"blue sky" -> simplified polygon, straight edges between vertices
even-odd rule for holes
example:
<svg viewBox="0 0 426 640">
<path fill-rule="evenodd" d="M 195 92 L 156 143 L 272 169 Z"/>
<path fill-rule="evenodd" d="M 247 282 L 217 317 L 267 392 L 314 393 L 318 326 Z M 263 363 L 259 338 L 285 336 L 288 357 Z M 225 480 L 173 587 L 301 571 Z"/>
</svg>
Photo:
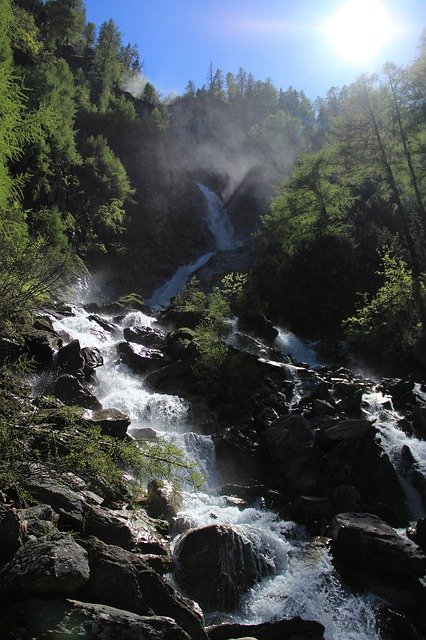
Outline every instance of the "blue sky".
<svg viewBox="0 0 426 640">
<path fill-rule="evenodd" d="M 364 71 L 376 71 L 387 60 L 404 65 L 414 58 L 422 29 L 426 24 L 426 6 L 424 0 L 379 0 L 385 7 L 394 28 L 393 33 L 377 54 L 364 61 L 343 59 L 336 51 L 322 28 L 345 0 L 86 0 L 87 18 L 98 25 L 112 17 L 120 28 L 125 43 L 130 42 L 138 46 L 146 75 L 163 95 L 172 92 L 182 93 L 190 78 L 200 87 L 205 81 L 209 64 L 224 71 L 236 72 L 240 66 L 253 73 L 257 79 L 271 78 L 275 86 L 285 88 L 291 85 L 298 89 L 304 89 L 309 97 L 324 95 L 328 88 L 349 83 Z"/>
</svg>

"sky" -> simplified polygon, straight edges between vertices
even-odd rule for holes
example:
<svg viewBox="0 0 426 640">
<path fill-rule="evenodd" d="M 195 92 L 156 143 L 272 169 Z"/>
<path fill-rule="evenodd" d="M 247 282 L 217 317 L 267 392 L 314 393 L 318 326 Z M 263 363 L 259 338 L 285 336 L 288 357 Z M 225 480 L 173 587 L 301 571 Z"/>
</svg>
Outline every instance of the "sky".
<svg viewBox="0 0 426 640">
<path fill-rule="evenodd" d="M 137 44 L 145 75 L 163 96 L 175 92 L 181 95 L 190 79 L 199 87 L 205 83 L 210 62 L 225 73 L 229 71 L 236 73 L 241 66 L 260 80 L 271 79 L 276 88 L 292 86 L 305 92 L 311 99 L 324 95 L 330 87 L 348 84 L 363 72 L 376 72 L 387 59 L 402 66 L 415 58 L 422 30 L 426 25 L 426 0 L 118 0 L 86 0 L 87 19 L 98 25 L 111 17 L 118 25 L 125 43 Z"/>
</svg>

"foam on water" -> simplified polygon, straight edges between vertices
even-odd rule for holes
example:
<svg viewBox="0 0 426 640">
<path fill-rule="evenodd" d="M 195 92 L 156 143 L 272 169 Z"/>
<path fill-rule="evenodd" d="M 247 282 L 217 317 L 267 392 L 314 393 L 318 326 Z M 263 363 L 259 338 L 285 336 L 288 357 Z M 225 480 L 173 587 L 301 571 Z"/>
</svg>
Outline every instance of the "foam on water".
<svg viewBox="0 0 426 640">
<path fill-rule="evenodd" d="M 217 495 L 220 480 L 215 462 L 214 448 L 211 437 L 197 434 L 191 432 L 189 403 L 176 396 L 152 393 L 145 388 L 143 377 L 134 373 L 119 361 L 116 350 L 117 335 L 112 335 L 88 319 L 88 314 L 79 309 L 78 316 L 55 321 L 55 328 L 71 339 L 79 338 L 81 346 L 95 346 L 101 349 L 106 363 L 96 371 L 99 382 L 96 394 L 105 407 L 115 407 L 130 414 L 133 430 L 148 426 L 165 435 L 183 449 L 190 460 L 198 461 L 201 471 L 207 478 L 202 492 L 184 491 L 180 516 L 196 527 L 219 523 L 231 525 L 253 541 L 267 559 L 276 566 L 276 574 L 256 585 L 244 598 L 239 610 L 230 618 L 248 623 L 254 623 L 294 616 L 317 620 L 326 626 L 326 640 L 379 640 L 375 619 L 376 600 L 367 596 L 354 596 L 346 592 L 336 577 L 328 551 L 324 546 L 311 544 L 304 529 L 292 522 L 283 520 L 274 512 L 255 506 L 240 510 L 236 505 L 228 504 L 225 497 Z M 366 399 L 366 409 L 371 417 L 376 416 L 385 447 L 395 458 L 402 445 L 407 443 L 416 457 L 423 458 L 425 444 L 404 434 L 397 428 L 397 415 L 384 416 L 382 399 L 375 393 Z M 140 313 L 128 314 L 121 326 L 151 326 L 155 319 Z M 318 364 L 312 348 L 301 342 L 303 350 L 291 352 L 296 359 Z M 293 366 L 295 383 L 298 382 L 297 370 Z M 288 340 L 283 338 L 282 346 L 290 344 Z"/>
<path fill-rule="evenodd" d="M 298 546 L 294 545 L 288 554 L 288 563 L 285 571 L 271 578 L 264 580 L 251 589 L 244 599 L 241 610 L 235 618 L 241 622 L 248 619 L 254 623 L 297 616 L 307 619 L 320 621 L 325 627 L 325 640 L 379 640 L 380 636 L 377 628 L 375 616 L 375 599 L 363 596 L 354 596 L 346 592 L 337 578 L 328 552 L 323 548 L 313 548 L 308 542 Z"/>
<path fill-rule="evenodd" d="M 312 367 L 316 367 L 320 365 L 316 352 L 311 344 L 299 338 L 291 332 L 281 328 L 277 327 L 278 335 L 273 345 L 285 355 L 289 355 L 296 361 L 301 362 L 305 362 Z"/>
</svg>

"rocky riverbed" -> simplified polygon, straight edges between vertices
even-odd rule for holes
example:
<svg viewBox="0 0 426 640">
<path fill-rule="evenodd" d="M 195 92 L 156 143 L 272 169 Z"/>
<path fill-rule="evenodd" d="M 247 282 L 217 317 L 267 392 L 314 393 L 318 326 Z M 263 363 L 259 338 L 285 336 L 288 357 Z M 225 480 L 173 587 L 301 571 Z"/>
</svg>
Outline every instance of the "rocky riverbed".
<svg viewBox="0 0 426 640">
<path fill-rule="evenodd" d="M 165 484 L 150 482 L 144 501 L 131 510 L 125 483 L 121 494 L 54 465 L 31 462 L 18 469 L 27 501 L 10 486 L 0 487 L 0 586 L 2 606 L 1 638 L 91 638 L 220 639 L 251 637 L 259 639 L 380 638 L 390 640 L 422 638 L 426 632 L 424 576 L 426 572 L 425 390 L 421 380 L 369 380 L 338 364 L 310 366 L 291 358 L 277 338 L 278 332 L 263 316 L 249 315 L 230 324 L 227 351 L 240 362 L 244 385 L 199 381 L 192 368 L 198 352 L 190 329 L 199 319 L 171 309 L 154 317 L 149 309 L 135 310 L 91 305 L 84 309 L 58 308 L 45 311 L 22 339 L 4 338 L 0 346 L 2 358 L 16 359 L 22 352 L 33 356 L 38 368 L 33 397 L 23 403 L 23 410 L 43 417 L 29 429 L 58 432 L 63 426 L 63 407 L 72 407 L 78 428 L 98 427 L 102 433 L 117 439 L 155 438 L 172 426 L 178 430 L 186 452 L 198 456 L 206 450 L 206 484 L 199 498 L 185 495 L 178 504 Z M 313 566 L 311 595 L 305 581 L 302 588 L 314 602 L 318 583 L 327 592 L 318 609 L 295 605 L 288 579 Z M 264 602 L 269 585 L 275 593 L 281 605 L 259 614 L 252 599 Z M 338 621 L 345 598 L 354 612 L 363 610 L 366 621 Z M 313 576 L 329 558 L 328 578 Z M 337 616 L 324 610 L 336 606 Z"/>
</svg>

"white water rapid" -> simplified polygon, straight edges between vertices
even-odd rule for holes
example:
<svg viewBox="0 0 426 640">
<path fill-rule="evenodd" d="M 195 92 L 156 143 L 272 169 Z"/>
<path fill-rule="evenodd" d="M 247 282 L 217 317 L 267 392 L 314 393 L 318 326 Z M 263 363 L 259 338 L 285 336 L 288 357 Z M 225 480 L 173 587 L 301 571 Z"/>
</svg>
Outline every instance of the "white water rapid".
<svg viewBox="0 0 426 640">
<path fill-rule="evenodd" d="M 375 600 L 367 596 L 350 595 L 339 582 L 327 550 L 321 542 L 313 543 L 304 529 L 292 522 L 282 520 L 276 513 L 259 506 L 241 510 L 236 506 L 229 506 L 225 498 L 218 495 L 217 491 L 220 481 L 215 462 L 214 447 L 210 436 L 193 433 L 190 418 L 190 405 L 184 400 L 176 396 L 153 393 L 146 389 L 143 377 L 135 374 L 118 361 L 115 344 L 122 340 L 122 328 L 130 325 L 151 326 L 155 323 L 154 318 L 138 313 L 129 314 L 121 323 L 115 334 L 105 331 L 81 309 L 76 309 L 76 316 L 54 321 L 55 328 L 66 340 L 79 338 L 81 346 L 97 346 L 104 356 L 105 365 L 97 369 L 99 385 L 94 391 L 105 407 L 115 407 L 129 413 L 132 421 L 130 431 L 136 438 L 139 429 L 149 427 L 171 439 L 185 450 L 189 458 L 198 462 L 206 478 L 204 489 L 198 492 L 188 491 L 184 493 L 180 516 L 190 521 L 192 526 L 223 523 L 230 524 L 257 541 L 262 553 L 276 568 L 275 575 L 261 581 L 245 595 L 239 609 L 231 617 L 218 614 L 217 618 L 254 623 L 296 615 L 321 622 L 326 627 L 326 640 L 380 640 L 375 619 Z"/>
<path fill-rule="evenodd" d="M 197 183 L 197 185 L 203 195 L 205 202 L 204 215 L 207 225 L 213 236 L 214 242 L 213 251 L 205 253 L 196 260 L 186 265 L 179 267 L 173 276 L 163 284 L 156 289 L 148 301 L 152 308 L 159 309 L 168 305 L 171 299 L 179 293 L 188 281 L 191 274 L 207 263 L 216 251 L 226 251 L 235 249 L 236 245 L 235 238 L 235 233 L 227 211 L 224 206 L 218 195 L 201 183 Z"/>
</svg>

